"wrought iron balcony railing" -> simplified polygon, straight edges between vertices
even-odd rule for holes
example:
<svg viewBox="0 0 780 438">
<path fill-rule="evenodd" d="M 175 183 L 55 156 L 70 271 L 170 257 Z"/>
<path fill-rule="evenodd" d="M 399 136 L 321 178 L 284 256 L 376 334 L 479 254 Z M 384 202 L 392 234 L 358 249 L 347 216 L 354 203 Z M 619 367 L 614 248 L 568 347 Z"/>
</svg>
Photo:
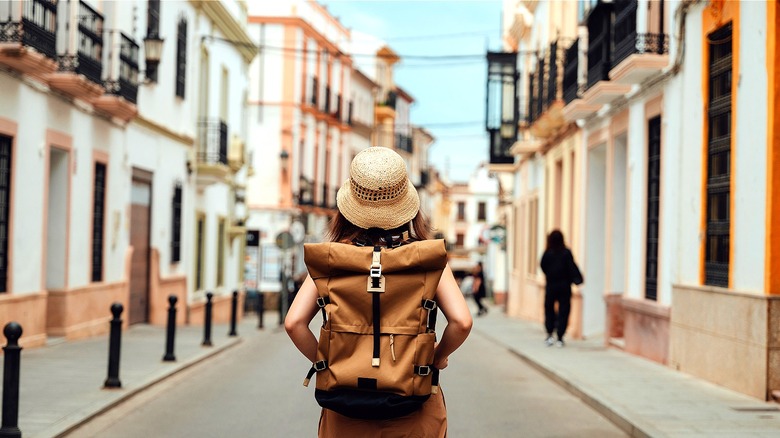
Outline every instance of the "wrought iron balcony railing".
<svg viewBox="0 0 780 438">
<path fill-rule="evenodd" d="M 228 164 L 227 154 L 228 150 L 228 126 L 222 120 L 216 119 L 202 118 L 198 123 L 198 133 L 199 143 L 197 153 L 197 158 L 199 163 L 208 164 Z"/>
<path fill-rule="evenodd" d="M 137 99 L 139 70 L 138 65 L 139 46 L 129 37 L 120 32 L 119 36 L 120 44 L 120 50 L 118 55 L 119 68 L 119 74 L 117 79 L 107 80 L 105 85 L 107 93 L 118 95 L 132 103 L 136 103 Z"/>
<path fill-rule="evenodd" d="M 569 48 L 566 49 L 565 54 L 564 66 L 563 85 L 563 96 L 565 104 L 568 104 L 579 97 L 579 76 L 578 72 L 579 64 L 579 39 L 576 39 Z"/>
<path fill-rule="evenodd" d="M 312 77 L 312 83 L 310 100 L 310 104 L 316 107 L 318 100 L 319 86 L 317 77 Z"/>
<path fill-rule="evenodd" d="M 612 12 L 613 4 L 599 1 L 590 13 L 587 19 L 588 35 L 589 40 L 587 62 L 587 87 L 589 88 L 598 82 L 604 80 L 609 80 L 608 74 L 612 66 L 611 59 L 611 53 Z"/>
<path fill-rule="evenodd" d="M 15 3 L 19 3 L 21 7 L 21 17 L 14 17 L 10 9 L 6 21 L 0 21 L 0 42 L 21 43 L 25 46 L 30 47 L 52 59 L 56 58 L 57 0 L 28 0 L 19 2 L 5 2 L 8 8 L 15 7 Z"/>
<path fill-rule="evenodd" d="M 326 85 L 325 90 L 325 96 L 322 111 L 327 114 L 330 114 L 331 110 L 331 87 Z"/>
<path fill-rule="evenodd" d="M 412 138 L 409 136 L 401 134 L 395 134 L 395 144 L 396 148 L 410 153 L 413 152 Z"/>
<path fill-rule="evenodd" d="M 103 16 L 84 2 L 80 0 L 77 31 L 78 46 L 76 55 L 70 54 L 64 55 L 59 58 L 59 71 L 73 72 L 81 74 L 91 81 L 97 84 L 102 84 L 102 78 Z"/>
<path fill-rule="evenodd" d="M 396 109 L 397 93 L 394 91 L 389 91 L 384 101 L 380 103 L 380 106 L 386 106 L 391 108 L 394 110 Z"/>
</svg>

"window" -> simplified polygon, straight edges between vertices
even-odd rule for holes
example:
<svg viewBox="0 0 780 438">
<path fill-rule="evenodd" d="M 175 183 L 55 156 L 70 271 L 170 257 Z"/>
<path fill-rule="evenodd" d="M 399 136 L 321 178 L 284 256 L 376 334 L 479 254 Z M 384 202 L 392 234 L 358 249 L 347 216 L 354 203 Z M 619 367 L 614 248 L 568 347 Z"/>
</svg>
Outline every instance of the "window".
<svg viewBox="0 0 780 438">
<path fill-rule="evenodd" d="M 217 267 L 217 271 L 216 275 L 217 281 L 217 287 L 223 286 L 224 282 L 224 273 L 225 245 L 225 235 L 226 229 L 225 224 L 226 222 L 224 218 L 220 218 L 218 224 L 218 230 Z"/>
<path fill-rule="evenodd" d="M 539 256 L 537 248 L 538 232 L 538 199 L 534 198 L 529 203 L 528 211 L 529 215 L 528 222 L 528 255 L 527 262 L 528 260 L 527 273 L 532 275 L 536 273 L 539 260 Z"/>
<path fill-rule="evenodd" d="M 182 203 L 182 188 L 180 184 L 177 184 L 174 189 L 172 204 L 172 215 L 171 248 L 171 262 L 174 263 L 181 261 L 181 225 Z"/>
<path fill-rule="evenodd" d="M 9 231 L 9 224 L 11 169 L 12 138 L 0 135 L 0 293 L 7 292 L 8 288 L 7 280 L 8 276 L 8 253 Z"/>
<path fill-rule="evenodd" d="M 455 247 L 458 248 L 463 248 L 465 243 L 465 237 L 464 233 L 458 233 L 456 234 L 456 238 Z"/>
<path fill-rule="evenodd" d="M 661 152 L 660 148 L 661 136 L 661 117 L 659 116 L 648 121 L 648 164 L 647 209 L 646 252 L 645 281 L 645 298 L 651 300 L 657 300 L 657 281 L 658 259 L 659 225 L 660 187 L 660 174 Z"/>
<path fill-rule="evenodd" d="M 709 285 L 728 287 L 730 236 L 730 203 L 731 113 L 732 63 L 732 25 L 730 23 L 709 35 L 709 79 L 708 116 L 706 200 L 705 274 L 704 283 Z"/>
<path fill-rule="evenodd" d="M 464 221 L 465 219 L 465 202 L 461 201 L 457 203 L 457 220 L 460 221 Z"/>
<path fill-rule="evenodd" d="M 205 221 L 205 216 L 199 215 L 197 219 L 196 230 L 196 265 L 195 286 L 195 290 L 202 290 L 203 286 L 204 256 L 204 243 Z"/>
<path fill-rule="evenodd" d="M 478 205 L 478 221 L 485 221 L 486 219 L 486 203 L 484 202 L 479 202 Z"/>
<path fill-rule="evenodd" d="M 94 183 L 92 225 L 92 268 L 91 281 L 98 282 L 103 280 L 103 254 L 104 232 L 105 199 L 106 177 L 106 165 L 103 163 L 96 162 L 94 169 Z"/>
<path fill-rule="evenodd" d="M 185 86 L 187 54 L 186 52 L 187 48 L 187 23 L 185 19 L 181 19 L 178 25 L 177 40 L 177 47 L 176 82 L 176 96 L 183 98 L 185 97 Z"/>
<path fill-rule="evenodd" d="M 159 37 L 160 4 L 160 0 L 148 0 L 147 19 L 147 37 Z"/>
</svg>

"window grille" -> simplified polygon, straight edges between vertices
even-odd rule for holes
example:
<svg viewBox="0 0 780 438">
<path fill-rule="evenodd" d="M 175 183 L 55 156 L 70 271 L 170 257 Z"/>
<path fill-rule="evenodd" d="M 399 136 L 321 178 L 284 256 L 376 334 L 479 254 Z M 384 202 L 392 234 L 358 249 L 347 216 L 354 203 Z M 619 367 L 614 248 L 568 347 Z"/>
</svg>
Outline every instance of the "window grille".
<svg viewBox="0 0 780 438">
<path fill-rule="evenodd" d="M 660 148 L 661 138 L 661 117 L 659 116 L 648 121 L 648 171 L 647 206 L 646 254 L 645 279 L 645 298 L 651 300 L 657 300 L 657 281 L 658 259 L 659 227 L 660 185 L 660 174 L 661 152 Z"/>
<path fill-rule="evenodd" d="M 8 291 L 8 257 L 9 225 L 11 169 L 12 138 L 0 135 L 0 294 Z"/>
<path fill-rule="evenodd" d="M 731 117 L 732 59 L 732 24 L 730 23 L 709 35 L 709 82 L 708 115 L 706 212 L 705 273 L 704 284 L 727 287 L 729 277 L 730 221 L 730 197 Z"/>
<path fill-rule="evenodd" d="M 187 46 L 187 21 L 183 19 L 178 23 L 177 42 L 177 53 L 176 76 L 176 96 L 183 98 L 185 97 L 185 84 L 186 74 L 187 52 L 186 54 Z"/>
<path fill-rule="evenodd" d="M 104 226 L 105 200 L 106 176 L 106 164 L 95 162 L 94 181 L 92 239 L 92 282 L 98 282 L 103 280 L 103 260 Z"/>
<path fill-rule="evenodd" d="M 174 263 L 181 261 L 181 226 L 182 204 L 182 188 L 180 184 L 177 184 L 174 189 L 172 204 L 172 230 L 171 253 L 171 262 Z"/>
</svg>

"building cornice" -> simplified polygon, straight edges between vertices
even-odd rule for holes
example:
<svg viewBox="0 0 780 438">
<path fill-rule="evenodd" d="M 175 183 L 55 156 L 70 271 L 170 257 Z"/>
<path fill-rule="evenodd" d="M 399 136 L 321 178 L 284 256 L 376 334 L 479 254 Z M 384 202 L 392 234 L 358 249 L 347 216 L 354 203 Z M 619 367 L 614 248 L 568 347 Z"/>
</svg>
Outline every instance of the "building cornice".
<svg viewBox="0 0 780 438">
<path fill-rule="evenodd" d="M 194 145 L 194 138 L 184 134 L 177 133 L 166 127 L 156 122 L 139 115 L 130 123 L 135 123 L 141 126 L 163 135 L 175 141 L 183 144 L 186 146 L 190 146 Z"/>
<path fill-rule="evenodd" d="M 255 42 L 250 38 L 245 26 L 242 26 L 240 22 L 234 17 L 221 1 L 195 0 L 190 0 L 196 8 L 202 10 L 206 16 L 214 22 L 215 26 L 223 32 L 227 39 L 231 40 L 246 62 L 250 63 L 258 53 L 258 49 Z"/>
</svg>

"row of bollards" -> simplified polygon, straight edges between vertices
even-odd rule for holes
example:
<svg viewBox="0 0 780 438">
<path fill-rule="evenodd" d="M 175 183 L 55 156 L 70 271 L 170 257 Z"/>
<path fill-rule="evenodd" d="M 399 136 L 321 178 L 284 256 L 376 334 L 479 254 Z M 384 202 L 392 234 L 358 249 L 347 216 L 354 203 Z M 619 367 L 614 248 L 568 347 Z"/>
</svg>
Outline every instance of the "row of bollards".
<svg viewBox="0 0 780 438">
<path fill-rule="evenodd" d="M 22 347 L 17 343 L 22 334 L 22 328 L 17 322 L 9 322 L 4 328 L 3 333 L 7 340 L 7 345 L 3 347 L 4 353 L 3 385 L 2 390 L 2 423 L 0 423 L 0 438 L 21 438 L 22 434 L 18 426 L 19 400 L 20 354 Z M 112 316 L 110 322 L 108 368 L 108 374 L 104 384 L 104 388 L 121 388 L 121 382 L 119 376 L 122 324 L 121 314 L 124 310 L 121 303 L 113 303 L 110 309 Z M 174 345 L 176 321 L 176 305 L 178 298 L 174 295 L 170 295 L 168 299 L 169 304 L 167 321 L 165 353 L 162 361 L 175 361 Z M 206 296 L 203 346 L 212 346 L 211 336 L 212 320 L 212 301 L 213 295 L 210 291 Z M 229 337 L 237 336 L 237 325 L 238 291 L 233 291 L 232 295 Z M 262 313 L 263 300 L 259 299 L 258 310 L 259 319 L 258 328 L 263 328 Z"/>
</svg>

